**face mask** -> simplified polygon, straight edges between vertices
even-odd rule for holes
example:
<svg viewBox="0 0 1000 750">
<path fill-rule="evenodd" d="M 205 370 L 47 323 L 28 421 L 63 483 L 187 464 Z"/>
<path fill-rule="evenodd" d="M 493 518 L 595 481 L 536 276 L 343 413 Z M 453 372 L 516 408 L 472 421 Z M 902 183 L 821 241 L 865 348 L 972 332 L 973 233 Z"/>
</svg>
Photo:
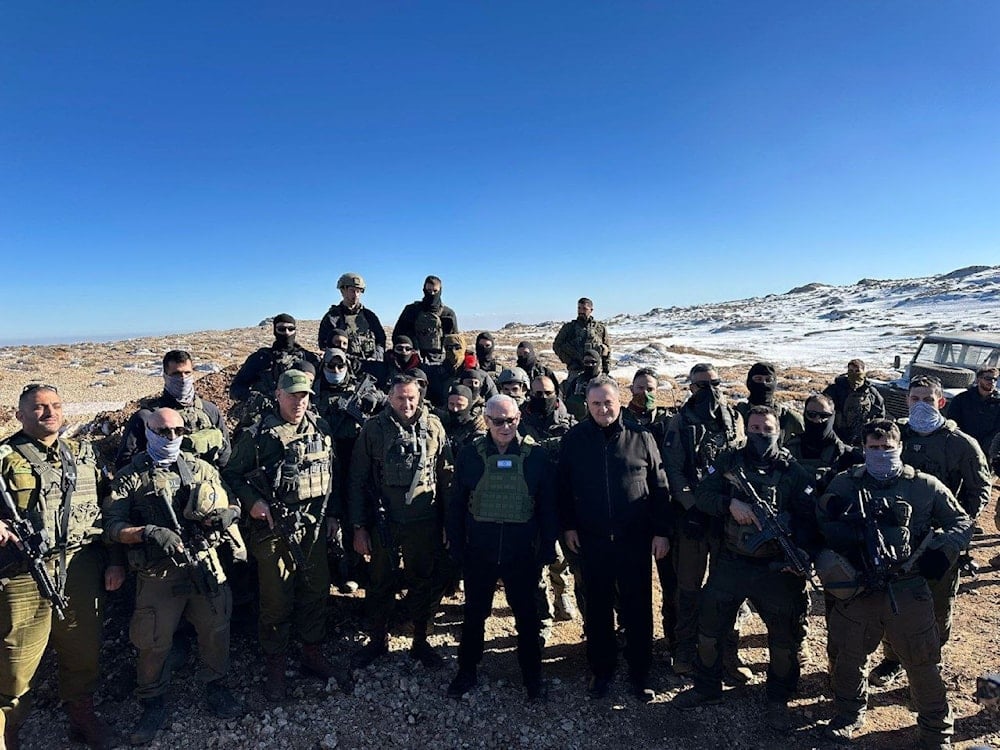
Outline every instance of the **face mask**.
<svg viewBox="0 0 1000 750">
<path fill-rule="evenodd" d="M 164 376 L 165 390 L 167 394 L 183 405 L 189 405 L 193 403 L 195 394 L 193 374 L 188 375 L 176 374 Z"/>
<path fill-rule="evenodd" d="M 752 405 L 768 405 L 772 403 L 776 386 L 776 382 L 768 383 L 759 383 L 751 381 L 748 384 L 749 395 L 748 400 Z"/>
<path fill-rule="evenodd" d="M 477 343 L 476 346 L 476 356 L 478 361 L 483 364 L 492 362 L 493 358 L 493 346 L 487 347 Z"/>
<path fill-rule="evenodd" d="M 651 411 L 655 408 L 656 402 L 656 397 L 655 392 L 647 392 L 644 396 L 644 407 L 646 411 Z"/>
<path fill-rule="evenodd" d="M 862 385 L 865 379 L 865 374 L 860 372 L 856 373 L 851 372 L 847 374 L 847 379 L 850 385 L 855 389 Z"/>
<path fill-rule="evenodd" d="M 423 299 L 423 304 L 427 307 L 433 309 L 441 307 L 441 291 L 436 292 L 424 292 Z"/>
<path fill-rule="evenodd" d="M 777 457 L 779 450 L 778 444 L 780 436 L 779 433 L 768 434 L 758 433 L 749 433 L 747 436 L 747 446 L 752 456 L 759 460 L 768 460 Z"/>
<path fill-rule="evenodd" d="M 323 370 L 324 377 L 327 382 L 335 385 L 343 383 L 346 378 L 347 373 L 347 369 L 332 371 L 325 368 Z"/>
<path fill-rule="evenodd" d="M 582 372 L 589 377 L 592 378 L 596 377 L 598 374 L 600 366 L 596 364 L 590 365 L 584 364 L 583 370 Z"/>
<path fill-rule="evenodd" d="M 296 335 L 295 333 L 288 334 L 284 333 L 275 333 L 275 346 L 279 349 L 290 349 L 294 348 Z"/>
<path fill-rule="evenodd" d="M 183 438 L 179 436 L 172 438 L 167 438 L 154 432 L 147 427 L 145 431 L 147 442 L 147 452 L 152 460 L 159 466 L 168 466 L 176 462 L 179 455 Z"/>
<path fill-rule="evenodd" d="M 909 410 L 909 418 L 908 422 L 909 426 L 917 432 L 923 434 L 929 434 L 937 430 L 945 423 L 945 419 L 934 405 L 923 401 L 921 401 L 912 405 Z"/>
<path fill-rule="evenodd" d="M 902 470 L 901 449 L 897 448 L 885 450 L 873 448 L 866 448 L 864 452 L 866 472 L 876 479 L 884 481 L 899 476 Z"/>
<path fill-rule="evenodd" d="M 532 413 L 537 414 L 541 414 L 547 416 L 554 412 L 557 402 L 557 398 L 555 395 L 549 396 L 532 394 L 529 399 L 529 407 Z"/>
<path fill-rule="evenodd" d="M 804 439 L 809 442 L 819 442 L 830 438 L 833 434 L 833 416 L 821 422 L 817 422 L 804 418 Z"/>
</svg>

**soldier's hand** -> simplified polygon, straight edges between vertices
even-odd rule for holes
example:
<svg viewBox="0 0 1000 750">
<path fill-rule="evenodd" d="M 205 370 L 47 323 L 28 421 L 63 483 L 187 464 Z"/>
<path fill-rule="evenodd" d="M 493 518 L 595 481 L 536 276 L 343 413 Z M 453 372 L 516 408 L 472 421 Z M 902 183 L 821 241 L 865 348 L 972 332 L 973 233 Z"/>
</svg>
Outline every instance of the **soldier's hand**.
<svg viewBox="0 0 1000 750">
<path fill-rule="evenodd" d="M 331 541 L 335 540 L 337 538 L 340 527 L 338 519 L 334 517 L 327 517 L 327 539 Z"/>
<path fill-rule="evenodd" d="M 13 542 L 19 549 L 22 546 L 16 535 L 11 530 L 7 523 L 4 521 L 0 521 L 0 547 L 6 546 L 7 544 Z"/>
<path fill-rule="evenodd" d="M 124 582 L 126 574 L 124 566 L 110 566 L 105 569 L 104 578 L 104 586 L 106 591 L 115 591 L 119 589 Z"/>
<path fill-rule="evenodd" d="M 270 509 L 269 504 L 263 501 L 256 501 L 252 506 L 250 510 L 250 515 L 252 519 L 263 520 L 267 522 L 270 529 L 274 529 L 274 523 Z"/>
<path fill-rule="evenodd" d="M 371 540 L 370 535 L 367 529 L 362 528 L 355 528 L 353 536 L 353 543 L 354 551 L 359 555 L 363 556 L 367 563 L 371 561 Z"/>
<path fill-rule="evenodd" d="M 151 525 L 147 525 L 144 529 L 143 536 L 145 540 L 161 550 L 167 556 L 173 556 L 184 550 L 184 546 L 181 537 L 171 529 L 164 527 Z"/>
<path fill-rule="evenodd" d="M 564 534 L 564 538 L 567 548 L 574 553 L 578 553 L 580 549 L 579 537 L 576 530 L 567 530 Z"/>
<path fill-rule="evenodd" d="M 740 525 L 755 525 L 758 529 L 762 528 L 760 523 L 753 511 L 750 505 L 736 498 L 732 498 L 730 504 L 730 512 L 734 520 Z"/>
<path fill-rule="evenodd" d="M 670 548 L 669 539 L 663 536 L 654 536 L 652 540 L 652 554 L 655 560 L 663 559 L 668 553 Z"/>
</svg>

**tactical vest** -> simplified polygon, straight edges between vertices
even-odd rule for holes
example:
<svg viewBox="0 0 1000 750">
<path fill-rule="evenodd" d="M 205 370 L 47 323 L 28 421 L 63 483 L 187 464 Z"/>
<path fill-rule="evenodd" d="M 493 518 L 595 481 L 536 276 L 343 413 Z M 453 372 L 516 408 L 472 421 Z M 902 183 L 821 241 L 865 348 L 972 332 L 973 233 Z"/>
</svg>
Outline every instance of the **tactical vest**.
<svg viewBox="0 0 1000 750">
<path fill-rule="evenodd" d="M 356 313 L 343 313 L 341 317 L 343 323 L 342 327 L 348 334 L 348 349 L 347 354 L 364 359 L 370 359 L 374 357 L 376 349 L 376 342 L 374 333 L 370 327 L 368 319 L 364 314 L 363 308 Z"/>
<path fill-rule="evenodd" d="M 593 348 L 600 352 L 603 345 L 602 339 L 598 332 L 598 322 L 591 318 L 582 326 L 576 323 L 576 347 L 579 353 L 581 360 L 585 350 Z"/>
<path fill-rule="evenodd" d="M 254 436 L 259 451 L 259 435 L 269 435 L 282 444 L 286 460 L 294 461 L 296 469 L 295 486 L 288 491 L 283 490 L 280 500 L 287 503 L 301 503 L 324 497 L 331 491 L 332 483 L 333 439 L 318 429 L 315 415 L 307 411 L 300 425 L 288 424 L 276 414 L 269 414 L 259 424 L 258 434 Z M 280 461 L 272 478 L 276 489 L 280 482 Z M 299 431 L 301 424 L 305 424 L 305 430 Z"/>
<path fill-rule="evenodd" d="M 681 434 L 685 455 L 685 476 L 695 485 L 703 479 L 706 472 L 723 450 L 735 447 L 739 436 L 735 426 L 737 422 L 736 415 L 731 411 L 730 429 L 708 429 L 704 423 L 688 424 L 685 418 L 681 428 Z M 730 409 L 729 405 L 724 405 L 720 408 Z"/>
<path fill-rule="evenodd" d="M 297 362 L 303 358 L 303 351 L 298 346 L 290 350 L 284 349 L 271 349 L 272 362 L 270 369 L 265 371 L 255 389 L 259 391 L 268 397 L 273 398 L 280 376 Z"/>
<path fill-rule="evenodd" d="M 912 514 L 912 485 L 917 473 L 910 467 L 904 466 L 903 473 L 887 488 L 870 488 L 871 498 L 880 506 L 877 510 L 869 509 L 873 514 L 878 529 L 892 553 L 892 558 L 899 563 L 904 560 L 912 553 L 913 545 L 909 525 Z M 850 470 L 850 475 L 854 488 L 858 493 L 862 489 L 865 470 L 863 465 Z M 847 555 L 849 560 L 861 562 L 856 556 L 863 553 L 863 549 L 858 549 Z"/>
<path fill-rule="evenodd" d="M 435 487 L 434 457 L 429 455 L 429 432 L 426 414 L 421 414 L 420 418 L 411 426 L 405 427 L 397 420 L 388 416 L 383 421 L 394 428 L 394 433 L 383 443 L 382 472 L 382 481 L 387 486 L 412 488 L 411 497 L 416 495 L 421 487 L 433 491 Z"/>
<path fill-rule="evenodd" d="M 487 442 L 485 436 L 476 440 L 474 444 L 484 467 L 483 475 L 470 496 L 469 511 L 476 521 L 523 523 L 529 521 L 534 513 L 534 503 L 524 476 L 524 463 L 535 446 L 534 441 L 529 437 L 522 438 L 520 454 L 495 454 L 487 456 Z"/>
<path fill-rule="evenodd" d="M 443 324 L 440 315 L 430 310 L 421 309 L 416 317 L 414 324 L 417 350 L 423 351 L 441 351 L 443 343 Z"/>
<path fill-rule="evenodd" d="M 763 474 L 751 467 L 747 467 L 741 456 L 737 457 L 734 466 L 742 466 L 749 481 L 760 497 L 776 514 L 780 514 L 785 510 L 781 493 L 781 485 L 787 470 L 787 451 L 782 451 L 786 459 L 783 466 L 780 457 L 772 466 L 768 472 Z M 742 556 L 756 558 L 774 558 L 783 555 L 778 541 L 771 540 L 762 544 L 753 551 L 748 544 L 750 538 L 759 533 L 755 524 L 739 525 L 727 510 L 724 521 L 724 540 L 727 547 Z M 743 502 L 753 502 L 748 499 L 740 497 Z"/>
<path fill-rule="evenodd" d="M 57 441 L 60 463 L 54 466 L 31 440 L 8 442 L 11 447 L 26 463 L 15 466 L 9 480 L 9 488 L 22 515 L 47 529 L 53 542 L 53 554 L 63 549 L 73 550 L 100 534 L 100 499 L 98 495 L 98 469 L 94 452 L 90 444 L 61 439 Z M 63 500 L 69 492 L 70 507 L 66 509 Z M 31 503 L 32 496 L 37 489 L 37 502 Z"/>
</svg>

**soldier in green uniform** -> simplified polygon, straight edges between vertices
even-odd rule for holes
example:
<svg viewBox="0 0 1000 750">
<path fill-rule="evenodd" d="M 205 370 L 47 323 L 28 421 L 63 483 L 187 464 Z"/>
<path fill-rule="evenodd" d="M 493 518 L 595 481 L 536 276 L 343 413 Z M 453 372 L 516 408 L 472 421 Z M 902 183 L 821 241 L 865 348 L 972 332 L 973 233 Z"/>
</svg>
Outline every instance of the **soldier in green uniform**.
<svg viewBox="0 0 1000 750">
<path fill-rule="evenodd" d="M 577 318 L 564 324 L 558 332 L 553 344 L 553 352 L 567 366 L 569 379 L 584 368 L 583 359 L 587 350 L 594 349 L 598 352 L 601 372 L 609 373 L 611 348 L 606 326 L 593 318 L 593 301 L 583 296 L 577 302 Z"/>
<path fill-rule="evenodd" d="M 421 391 L 416 380 L 406 375 L 395 378 L 389 394 L 389 407 L 365 424 L 352 455 L 349 502 L 356 552 L 371 560 L 371 581 L 366 593 L 366 610 L 370 640 L 355 656 L 354 665 L 363 668 L 388 651 L 388 625 L 394 601 L 398 555 L 402 557 L 408 592 L 406 602 L 414 630 L 410 656 L 429 668 L 438 668 L 443 661 L 427 641 L 428 627 L 441 600 L 445 584 L 443 534 L 444 496 L 450 484 L 453 461 L 441 420 L 421 407 Z"/>
<path fill-rule="evenodd" d="M 816 568 L 827 590 L 833 594 L 834 607 L 828 618 L 828 635 L 835 658 L 830 671 L 837 713 L 825 731 L 836 742 L 850 743 L 863 727 L 867 708 L 866 661 L 883 636 L 892 644 L 909 677 L 911 698 L 917 713 L 921 747 L 931 749 L 949 747 L 954 724 L 941 674 L 941 648 L 927 579 L 942 576 L 971 538 L 972 522 L 944 484 L 904 463 L 900 449 L 900 431 L 893 422 L 881 419 L 863 428 L 865 465 L 841 473 L 831 483 L 816 508 L 822 537 L 827 548 L 816 557 Z"/>
<path fill-rule="evenodd" d="M 774 410 L 766 406 L 752 406 L 748 417 L 746 446 L 721 453 L 695 490 L 697 507 L 708 515 L 724 518 L 722 547 L 703 591 L 698 624 L 698 648 L 693 687 L 674 698 L 674 704 L 683 709 L 721 702 L 722 696 L 721 641 L 732 629 L 741 603 L 747 598 L 756 608 L 767 628 L 769 660 L 766 685 L 767 703 L 764 721 L 777 732 L 787 732 L 791 725 L 787 704 L 797 688 L 800 668 L 797 656 L 803 635 L 807 604 L 804 578 L 797 574 L 775 538 L 756 540 L 761 524 L 754 509 L 757 501 L 736 484 L 742 477 L 776 517 L 785 514 L 790 543 L 806 559 L 815 552 L 819 543 L 812 476 L 780 446 L 778 417 Z"/>
<path fill-rule="evenodd" d="M 384 355 L 386 346 L 386 336 L 385 331 L 377 315 L 362 304 L 361 299 L 366 289 L 365 280 L 357 273 L 345 273 L 338 278 L 337 287 L 342 296 L 341 302 L 332 305 L 320 323 L 318 334 L 318 349 L 341 348 L 334 338 L 335 332 L 342 331 L 347 334 L 348 342 L 345 350 L 350 357 L 356 360 L 368 360 L 381 361 Z"/>
<path fill-rule="evenodd" d="M 124 579 L 124 566 L 119 558 L 110 566 L 101 540 L 101 502 L 106 493 L 91 445 L 58 437 L 63 424 L 63 406 L 55 385 L 30 384 L 22 391 L 15 416 L 23 427 L 1 445 L 0 472 L 20 517 L 46 532 L 51 546 L 44 564 L 56 587 L 69 601 L 64 620 L 54 617 L 49 601 L 42 597 L 21 556 L 13 550 L 17 539 L 6 522 L 12 515 L 4 509 L 0 516 L 0 547 L 5 583 L 0 593 L 0 726 L 7 749 L 20 748 L 18 734 L 30 707 L 30 686 L 50 638 L 57 655 L 60 698 L 65 702 L 71 738 L 99 749 L 113 746 L 112 732 L 94 712 L 93 696 L 99 680 L 99 659 L 104 591 L 119 589 Z"/>
<path fill-rule="evenodd" d="M 775 410 L 779 418 L 780 435 L 782 443 L 791 437 L 801 434 L 804 430 L 802 416 L 795 411 L 783 405 L 778 405 L 775 401 L 775 396 L 777 385 L 778 371 L 774 365 L 768 362 L 757 362 L 749 369 L 746 379 L 746 384 L 749 393 L 747 401 L 736 403 L 736 407 L 746 424 L 750 409 L 755 405 L 762 405 L 767 406 Z"/>
<path fill-rule="evenodd" d="M 569 376 L 563 385 L 563 401 L 568 412 L 578 421 L 584 421 L 588 415 L 588 410 L 586 400 L 586 394 L 589 382 L 600 374 L 601 355 L 597 349 L 589 348 L 583 354 L 580 369 Z"/>
<path fill-rule="evenodd" d="M 326 634 L 326 606 L 331 582 L 327 560 L 327 539 L 336 537 L 339 498 L 336 493 L 336 457 L 330 429 L 325 420 L 308 411 L 313 382 L 305 373 L 292 369 L 281 374 L 276 393 L 277 407 L 239 437 L 223 476 L 249 514 L 249 547 L 257 562 L 260 600 L 259 639 L 266 663 L 265 693 L 270 700 L 280 700 L 285 694 L 285 667 L 293 629 L 302 643 L 300 667 L 305 672 L 326 680 L 335 676 L 344 679 L 322 653 L 321 646 Z"/>
<path fill-rule="evenodd" d="M 672 655 L 675 674 L 686 675 L 693 673 L 697 643 L 697 622 L 701 591 L 710 557 L 717 557 L 720 541 L 716 521 L 696 507 L 695 491 L 720 452 L 741 447 L 745 441 L 744 422 L 738 412 L 726 401 L 716 369 L 711 363 L 697 363 L 689 372 L 691 396 L 670 421 L 664 441 L 660 446 L 676 516 L 675 533 L 669 557 L 657 562 L 657 566 L 663 597 L 663 629 Z M 724 664 L 729 676 L 744 682 L 751 676 L 736 662 L 738 632 L 729 633 L 725 647 Z M 676 600 L 668 595 L 676 585 Z"/>
<path fill-rule="evenodd" d="M 147 416 L 145 451 L 135 454 L 128 465 L 116 475 L 103 521 L 107 541 L 127 545 L 129 566 L 138 572 L 135 608 L 130 627 L 130 639 L 138 651 L 136 695 L 143 705 L 143 713 L 129 738 L 132 745 L 149 744 L 168 716 L 164 698 L 172 673 L 167 664 L 173 636 L 183 616 L 197 631 L 202 668 L 198 676 L 205 685 L 206 705 L 216 717 L 231 719 L 241 714 L 241 707 L 224 683 L 229 667 L 230 622 L 232 597 L 215 547 L 229 540 L 239 540 L 235 526 L 240 514 L 239 504 L 232 504 L 215 467 L 180 448 L 187 431 L 182 416 L 172 408 L 160 407 Z"/>
<path fill-rule="evenodd" d="M 903 461 L 914 468 L 937 478 L 947 486 L 963 509 L 974 521 L 990 499 L 992 479 L 986 458 L 975 440 L 960 430 L 954 422 L 945 418 L 940 411 L 945 402 L 940 381 L 935 377 L 919 376 L 911 379 L 908 392 L 909 416 L 901 428 Z M 934 609 L 942 645 L 949 640 L 954 607 L 959 585 L 959 563 L 958 559 L 942 576 L 928 580 L 934 600 Z M 901 660 L 887 643 L 884 659 L 871 673 L 872 685 L 883 686 L 894 682 L 904 674 Z"/>
</svg>

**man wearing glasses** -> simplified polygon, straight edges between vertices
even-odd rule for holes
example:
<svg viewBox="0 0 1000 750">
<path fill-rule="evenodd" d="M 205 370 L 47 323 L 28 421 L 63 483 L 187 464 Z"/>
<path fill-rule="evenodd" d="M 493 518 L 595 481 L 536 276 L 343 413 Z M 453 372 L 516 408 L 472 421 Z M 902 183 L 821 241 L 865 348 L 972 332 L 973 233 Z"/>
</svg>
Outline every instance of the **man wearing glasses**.
<svg viewBox="0 0 1000 750">
<path fill-rule="evenodd" d="M 624 649 L 632 691 L 640 701 L 651 702 L 656 696 L 649 682 L 652 635 L 652 591 L 650 558 L 661 559 L 669 550 L 670 515 L 667 483 L 656 444 L 648 432 L 636 430 L 623 423 L 620 414 L 622 406 L 617 381 L 603 374 L 590 382 L 586 395 L 590 418 L 571 428 L 562 441 L 557 469 L 558 508 L 567 548 L 581 556 L 586 599 L 587 658 L 592 674 L 589 690 L 591 698 L 602 699 L 608 694 L 616 666 L 618 648 L 615 636 L 614 606 L 617 595 L 620 617 L 628 638 Z"/>
<path fill-rule="evenodd" d="M 130 627 L 130 639 L 138 651 L 136 666 L 136 695 L 144 709 L 128 740 L 135 746 L 150 743 L 169 715 L 165 700 L 172 675 L 168 662 L 174 634 L 183 616 L 197 631 L 201 662 L 200 681 L 204 682 L 206 705 L 215 716 L 232 720 L 243 710 L 224 682 L 229 669 L 230 622 L 232 596 L 216 548 L 230 539 L 228 533 L 240 517 L 240 506 L 230 498 L 215 467 L 189 453 L 182 453 L 182 443 L 188 431 L 179 412 L 165 407 L 151 411 L 145 426 L 146 448 L 116 475 L 104 521 L 105 536 L 111 542 L 127 545 L 129 565 L 138 572 L 135 608 Z"/>
<path fill-rule="evenodd" d="M 421 356 L 416 350 L 412 339 L 406 335 L 394 334 L 392 340 L 392 349 L 385 354 L 384 358 L 381 362 L 369 361 L 362 362 L 359 372 L 359 378 L 369 374 L 373 376 L 379 389 L 386 393 L 390 390 L 393 381 L 397 376 L 409 374 L 421 366 Z"/>
<path fill-rule="evenodd" d="M 181 414 L 188 432 L 185 438 L 185 449 L 219 468 L 225 465 L 232 453 L 227 425 L 219 409 L 214 403 L 202 399 L 195 394 L 194 369 L 193 361 L 189 352 L 181 350 L 170 350 L 163 356 L 164 391 L 161 395 L 141 401 L 139 410 L 131 417 L 126 427 L 115 460 L 116 469 L 129 464 L 133 455 L 145 449 L 145 424 L 150 414 L 156 409 L 162 407 L 171 408 Z"/>
<path fill-rule="evenodd" d="M 540 624 L 535 598 L 541 567 L 555 560 L 555 543 L 558 530 L 552 488 L 551 465 L 544 449 L 531 439 L 518 436 L 520 414 L 517 403 L 507 395 L 496 395 L 486 403 L 486 416 L 489 432 L 461 450 L 457 457 L 448 510 L 447 525 L 450 555 L 464 569 L 465 599 L 462 633 L 458 651 L 458 673 L 449 686 L 447 695 L 457 699 L 472 689 L 477 683 L 477 667 L 483 655 L 485 622 L 491 611 L 497 581 L 503 579 L 505 596 L 514 615 L 517 632 L 517 657 L 529 701 L 542 698 Z"/>
<path fill-rule="evenodd" d="M 50 637 L 58 659 L 59 693 L 68 713 L 70 737 L 98 748 L 111 748 L 114 738 L 110 729 L 94 712 L 93 694 L 98 685 L 104 591 L 119 589 L 125 577 L 122 562 L 109 566 L 101 536 L 101 504 L 107 492 L 91 445 L 59 437 L 63 422 L 63 405 L 55 385 L 31 384 L 23 389 L 15 414 L 22 428 L 0 446 L 0 475 L 20 517 L 48 534 L 51 546 L 44 563 L 58 590 L 70 603 L 63 619 L 54 617 L 49 601 L 43 599 L 16 546 L 17 540 L 6 520 L 12 517 L 5 507 L 0 513 L 0 571 L 7 580 L 0 591 L 0 723 L 7 748 L 19 748 L 18 733 L 30 708 L 29 688 Z"/>
<path fill-rule="evenodd" d="M 320 365 L 317 355 L 296 343 L 297 324 L 295 318 L 285 312 L 273 318 L 274 341 L 270 346 L 261 348 L 249 356 L 235 376 L 230 386 L 229 395 L 235 401 L 243 402 L 238 421 L 238 430 L 253 424 L 274 405 L 274 397 L 280 375 L 291 368 L 298 369 L 301 362 L 308 363 L 314 373 L 318 372 Z"/>
<path fill-rule="evenodd" d="M 981 367 L 976 374 L 976 382 L 967 389 L 954 397 L 947 408 L 947 416 L 954 421 L 961 430 L 975 439 L 984 453 L 989 456 L 990 447 L 1000 431 L 1000 392 L 996 389 L 1000 369 L 993 367 Z"/>
<path fill-rule="evenodd" d="M 330 348 L 342 348 L 333 339 L 333 332 L 338 329 L 347 333 L 348 341 L 345 351 L 354 359 L 380 361 L 384 355 L 386 343 L 385 331 L 377 315 L 362 304 L 361 299 L 367 288 L 363 277 L 355 273 L 344 273 L 338 280 L 337 287 L 342 296 L 342 301 L 331 306 L 321 321 L 318 334 L 318 344 L 321 351 Z"/>
<path fill-rule="evenodd" d="M 716 525 L 695 503 L 695 491 L 716 458 L 723 451 L 741 447 L 745 441 L 744 420 L 723 394 L 718 373 L 710 362 L 693 365 L 689 373 L 691 395 L 670 422 L 661 449 L 674 507 L 675 529 L 670 557 L 657 562 L 657 566 L 663 597 L 663 624 L 665 636 L 672 653 L 674 672 L 680 675 L 693 674 L 697 647 L 697 623 L 702 587 L 710 555 L 717 555 L 721 539 Z M 739 663 L 737 653 L 738 631 L 732 631 L 725 640 L 723 658 L 724 671 L 729 679 L 743 683 L 752 675 Z"/>
</svg>

